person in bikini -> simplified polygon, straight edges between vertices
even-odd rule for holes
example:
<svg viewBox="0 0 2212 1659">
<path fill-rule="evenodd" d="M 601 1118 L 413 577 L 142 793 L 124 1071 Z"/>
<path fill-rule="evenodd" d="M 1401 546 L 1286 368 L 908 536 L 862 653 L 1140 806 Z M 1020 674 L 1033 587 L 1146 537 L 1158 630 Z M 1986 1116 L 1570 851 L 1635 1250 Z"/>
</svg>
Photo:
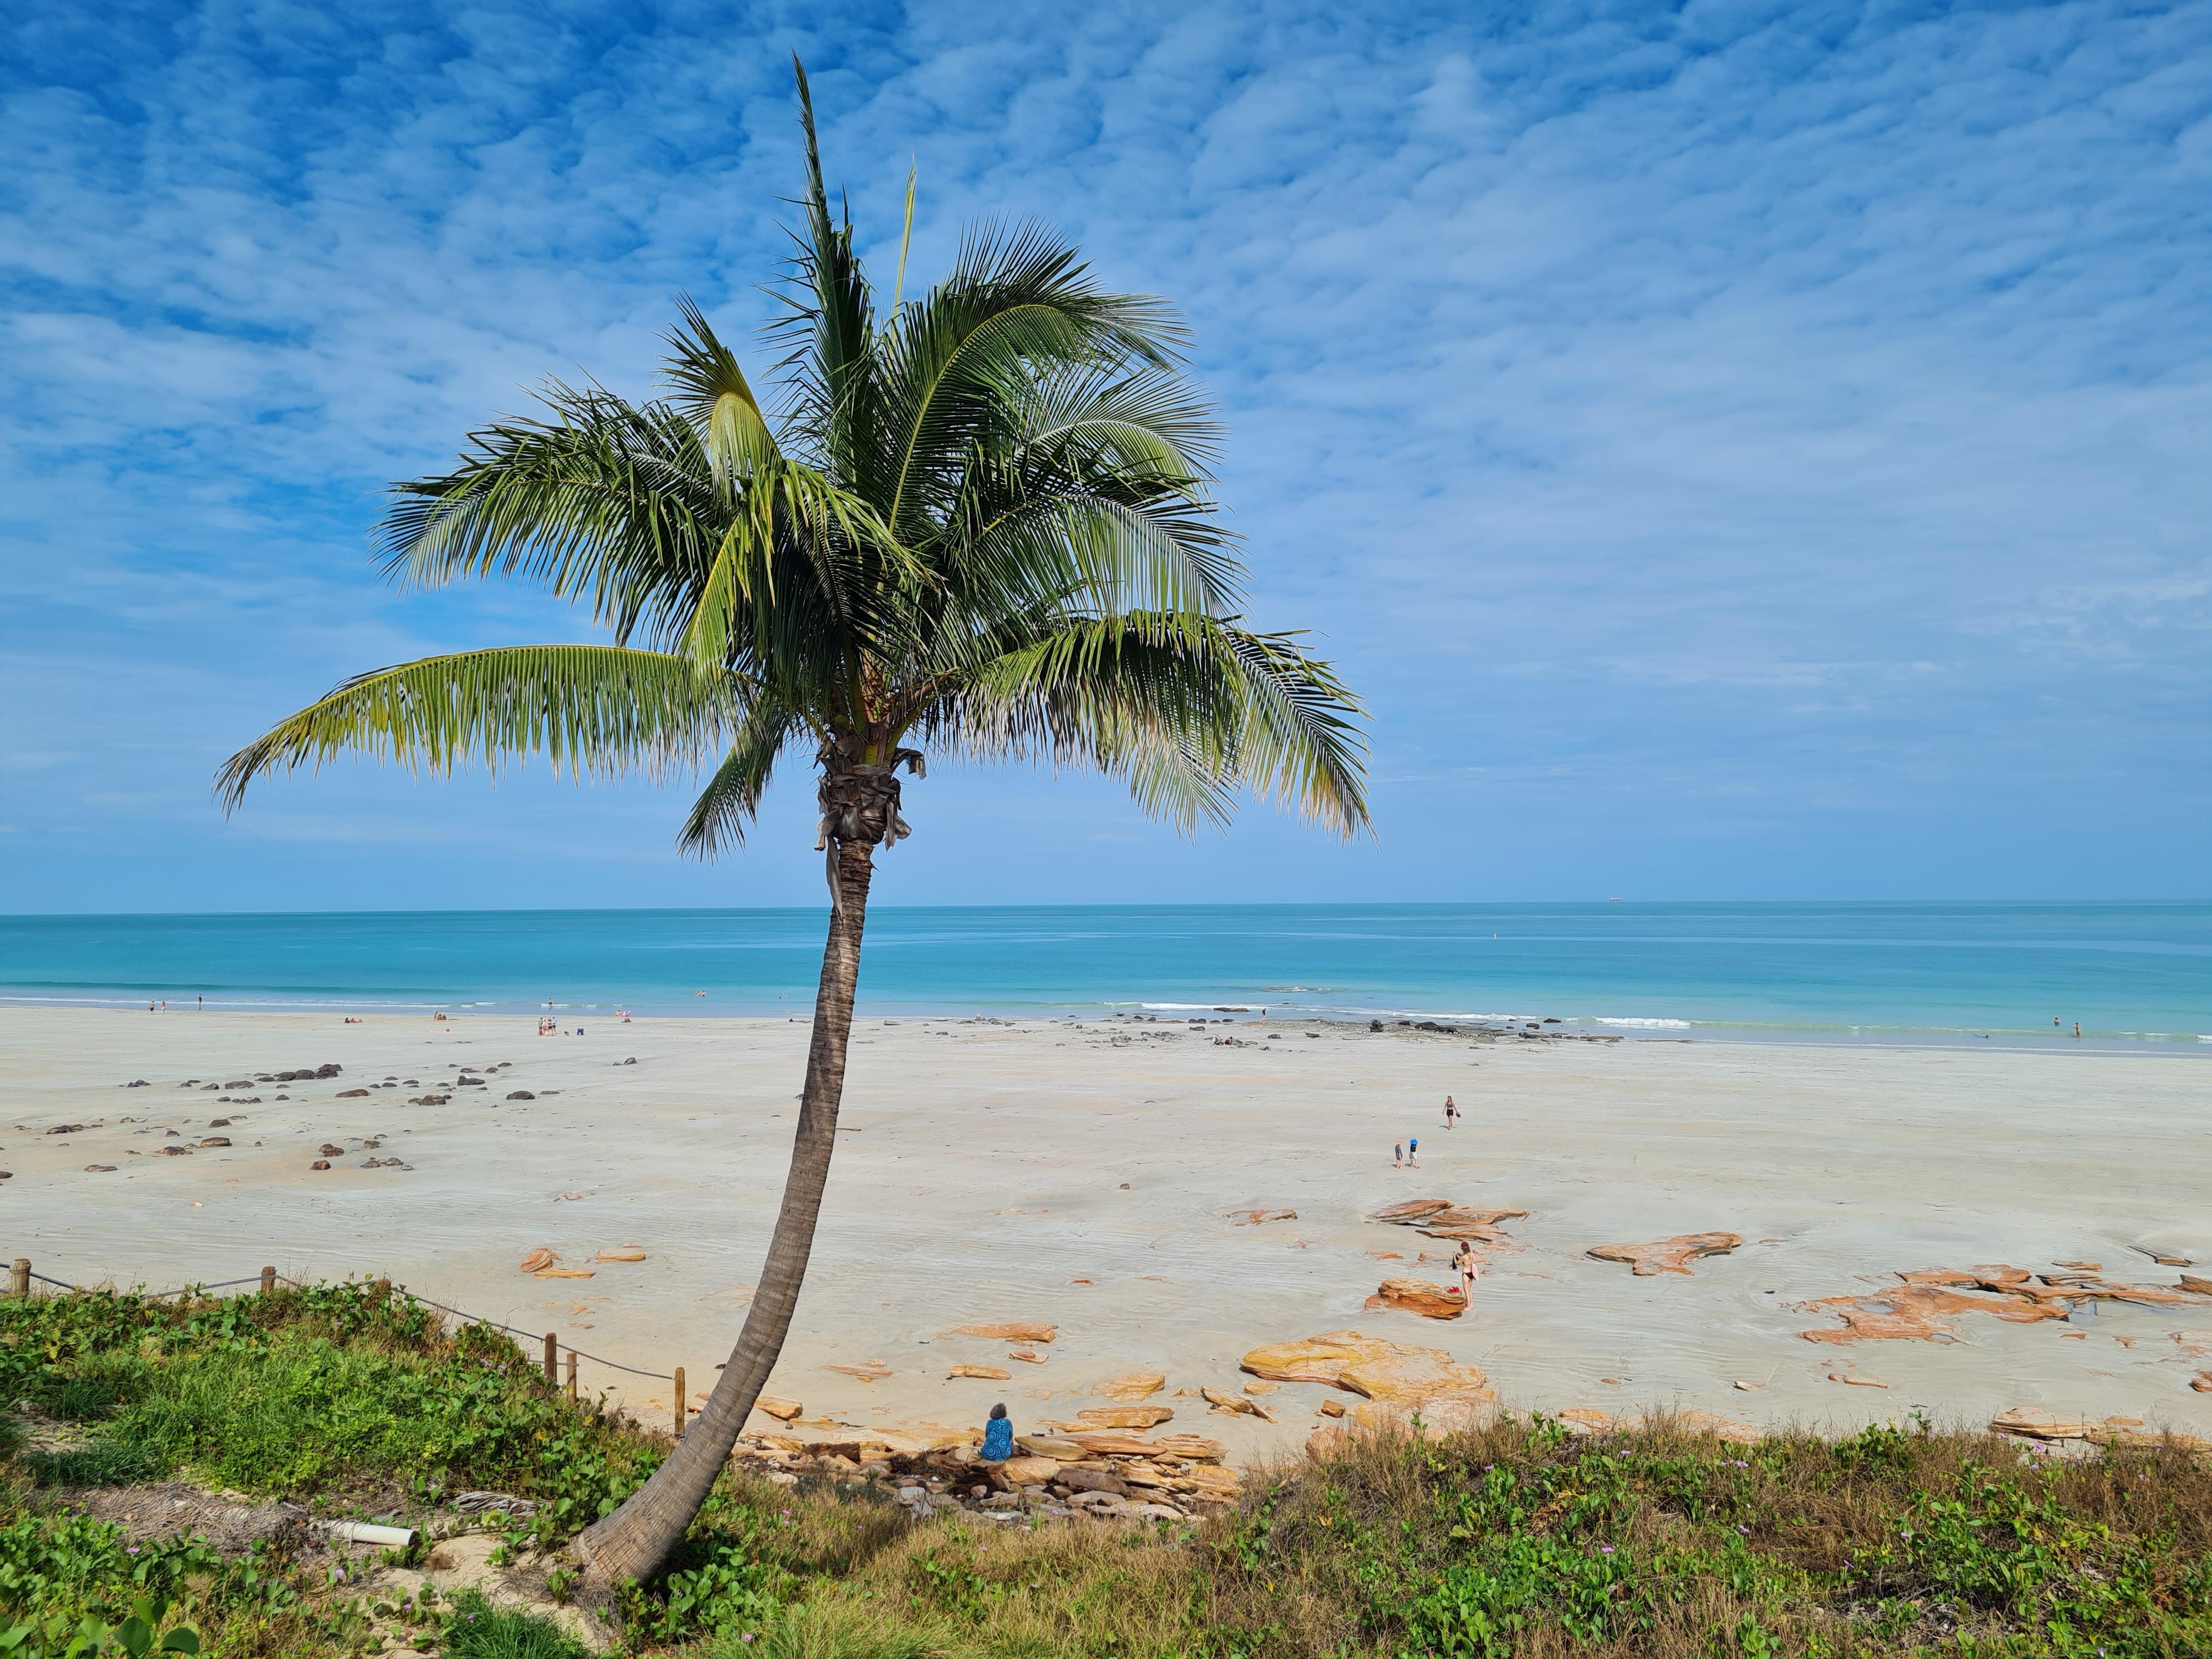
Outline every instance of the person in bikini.
<svg viewBox="0 0 2212 1659">
<path fill-rule="evenodd" d="M 1471 1304 L 1473 1289 L 1480 1276 L 1480 1265 L 1468 1241 L 1462 1240 L 1451 1263 L 1458 1277 L 1463 1302 Z"/>
<path fill-rule="evenodd" d="M 1449 1130 L 1454 1127 L 1456 1117 L 1461 1114 L 1452 1097 L 1448 1094 L 1443 1107 L 1443 1116 L 1445 1126 Z"/>
</svg>

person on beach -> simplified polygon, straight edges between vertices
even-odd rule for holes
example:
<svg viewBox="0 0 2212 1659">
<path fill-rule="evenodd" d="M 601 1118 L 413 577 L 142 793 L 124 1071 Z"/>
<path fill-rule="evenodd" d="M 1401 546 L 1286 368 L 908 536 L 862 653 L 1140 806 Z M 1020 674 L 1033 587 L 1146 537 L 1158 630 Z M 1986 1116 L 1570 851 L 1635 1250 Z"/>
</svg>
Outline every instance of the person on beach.
<svg viewBox="0 0 2212 1659">
<path fill-rule="evenodd" d="M 1403 1168 L 1405 1159 L 1403 1143 L 1394 1143 L 1394 1168 Z"/>
<path fill-rule="evenodd" d="M 1408 1139 L 1408 1167 L 1418 1168 L 1418 1137 L 1413 1137 Z"/>
<path fill-rule="evenodd" d="M 1480 1275 L 1480 1267 L 1469 1241 L 1461 1240 L 1458 1250 L 1452 1260 L 1452 1265 L 1457 1275 L 1463 1302 L 1471 1304 L 1473 1288 Z"/>
<path fill-rule="evenodd" d="M 979 1455 L 981 1462 L 1003 1462 L 1013 1455 L 1013 1432 L 1006 1405 L 999 1403 L 991 1407 Z"/>
<path fill-rule="evenodd" d="M 1445 1126 L 1449 1131 L 1455 1127 L 1455 1121 L 1459 1115 L 1459 1111 L 1452 1097 L 1448 1094 L 1443 1107 L 1443 1115 Z"/>
</svg>

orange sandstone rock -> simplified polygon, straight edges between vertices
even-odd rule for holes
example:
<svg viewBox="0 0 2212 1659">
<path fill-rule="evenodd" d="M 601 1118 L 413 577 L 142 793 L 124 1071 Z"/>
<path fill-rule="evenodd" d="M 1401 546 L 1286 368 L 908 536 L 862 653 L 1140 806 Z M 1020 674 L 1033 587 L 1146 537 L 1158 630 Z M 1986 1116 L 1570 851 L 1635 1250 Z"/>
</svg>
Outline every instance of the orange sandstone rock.
<svg viewBox="0 0 2212 1659">
<path fill-rule="evenodd" d="M 1148 1448 L 1155 1455 L 1177 1456 L 1194 1462 L 1219 1463 L 1225 1455 L 1225 1449 L 1221 1443 L 1194 1434 L 1181 1433 L 1161 1437 Z"/>
<path fill-rule="evenodd" d="M 529 1273 L 535 1273 L 544 1268 L 555 1265 L 561 1258 L 548 1247 L 538 1247 L 527 1253 L 518 1264 L 519 1270 Z"/>
<path fill-rule="evenodd" d="M 1425 1231 L 1462 1227 L 1474 1228 L 1496 1228 L 1505 1220 L 1527 1218 L 1530 1213 L 1524 1209 L 1511 1207 L 1491 1208 L 1474 1208 L 1454 1205 L 1432 1213 L 1416 1224 Z"/>
<path fill-rule="evenodd" d="M 974 1364 L 958 1364 L 951 1366 L 947 1372 L 948 1379 L 968 1378 L 983 1380 L 1004 1381 L 1010 1379 L 1012 1373 L 1003 1368 Z"/>
<path fill-rule="evenodd" d="M 1401 1224 L 1414 1224 L 1438 1212 L 1453 1207 L 1449 1200 L 1438 1199 L 1414 1199 L 1391 1205 L 1370 1215 L 1369 1220 Z"/>
<path fill-rule="evenodd" d="M 1348 1365 L 1398 1351 L 1398 1345 L 1378 1339 L 1367 1338 L 1354 1331 L 1341 1331 L 1299 1340 L 1264 1346 L 1249 1352 L 1242 1360 L 1242 1370 L 1267 1380 L 1286 1382 L 1319 1382 L 1335 1385 L 1342 1370 Z"/>
<path fill-rule="evenodd" d="M 1229 1212 L 1235 1225 L 1255 1225 L 1298 1218 L 1297 1211 L 1290 1209 L 1261 1209 L 1255 1208 Z"/>
<path fill-rule="evenodd" d="M 1212 1407 L 1229 1414 L 1248 1414 L 1273 1421 L 1272 1415 L 1254 1399 L 1206 1387 L 1200 1389 L 1201 1395 Z"/>
<path fill-rule="evenodd" d="M 1101 1429 L 1148 1430 L 1172 1419 L 1173 1409 L 1162 1406 L 1122 1406 L 1119 1407 L 1084 1408 L 1076 1414 L 1080 1421 Z"/>
<path fill-rule="evenodd" d="M 1392 1278 L 1382 1280 L 1376 1292 L 1365 1303 L 1368 1309 L 1396 1308 L 1434 1319 L 1456 1319 L 1465 1313 L 1468 1304 L 1456 1289 L 1410 1278 Z"/>
<path fill-rule="evenodd" d="M 992 1324 L 971 1324 L 957 1328 L 956 1334 L 1010 1342 L 1049 1344 L 1056 1339 L 1056 1325 L 1036 1322 L 1009 1322 Z"/>
<path fill-rule="evenodd" d="M 867 1382 L 878 1381 L 890 1375 L 890 1368 L 882 1362 L 872 1360 L 854 1364 L 835 1364 L 825 1365 L 826 1369 Z"/>
<path fill-rule="evenodd" d="M 754 1408 L 775 1419 L 788 1422 L 803 1415 L 803 1405 L 799 1401 L 763 1395 L 756 1400 Z"/>
<path fill-rule="evenodd" d="M 1097 1385 L 1094 1391 L 1106 1397 L 1129 1403 L 1144 1400 L 1165 1387 L 1164 1374 L 1154 1372 L 1127 1374 Z"/>
<path fill-rule="evenodd" d="M 1651 1276 L 1668 1272 L 1690 1276 L 1689 1261 L 1728 1253 L 1741 1245 L 1742 1237 L 1733 1232 L 1713 1231 L 1683 1235 L 1650 1243 L 1603 1245 L 1589 1249 L 1587 1253 L 1591 1258 L 1628 1263 L 1635 1276 Z"/>
<path fill-rule="evenodd" d="M 1952 1291 L 1905 1285 L 1894 1291 L 1826 1298 L 1802 1304 L 1805 1310 L 1831 1312 L 1844 1322 L 1843 1328 L 1800 1332 L 1802 1339 L 1817 1343 L 1847 1343 L 1869 1340 L 1921 1340 L 1948 1342 L 1958 1340 L 1950 1316 L 1968 1313 L 1987 1313 L 2012 1323 L 2065 1318 L 2069 1308 L 2063 1304 L 2033 1301 L 2010 1296 L 1971 1295 Z"/>
<path fill-rule="evenodd" d="M 1480 1370 L 1462 1364 L 1445 1351 L 1412 1347 L 1342 1330 L 1302 1340 L 1257 1347 L 1244 1355 L 1242 1368 L 1269 1381 L 1326 1382 L 1398 1411 L 1420 1410 L 1426 1418 L 1448 1401 L 1486 1412 L 1496 1401 Z"/>
</svg>

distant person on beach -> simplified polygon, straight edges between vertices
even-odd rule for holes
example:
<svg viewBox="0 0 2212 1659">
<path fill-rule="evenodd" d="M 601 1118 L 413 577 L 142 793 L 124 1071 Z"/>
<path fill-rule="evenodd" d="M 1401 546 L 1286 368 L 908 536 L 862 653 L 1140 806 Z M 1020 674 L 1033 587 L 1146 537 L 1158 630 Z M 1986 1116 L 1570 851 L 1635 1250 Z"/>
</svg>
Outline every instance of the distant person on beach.
<svg viewBox="0 0 2212 1659">
<path fill-rule="evenodd" d="M 1480 1267 L 1469 1242 L 1462 1240 L 1452 1261 L 1453 1268 L 1457 1274 L 1463 1301 L 1471 1304 L 1472 1290 L 1480 1275 Z"/>
<path fill-rule="evenodd" d="M 1006 1405 L 1000 1403 L 991 1407 L 979 1455 L 981 1461 L 988 1462 L 1003 1462 L 1013 1455 L 1013 1432 Z"/>
<path fill-rule="evenodd" d="M 1455 1121 L 1460 1114 L 1452 1097 L 1448 1094 L 1443 1107 L 1443 1116 L 1446 1128 L 1449 1131 L 1455 1125 Z"/>
<path fill-rule="evenodd" d="M 2078 1020 L 2074 1026 L 2074 1036 L 2077 1041 L 2081 1039 L 2081 1029 Z"/>
<path fill-rule="evenodd" d="M 1408 1166 L 1418 1168 L 1418 1137 L 1409 1138 L 1408 1144 Z"/>
<path fill-rule="evenodd" d="M 1404 1164 L 1404 1148 L 1402 1143 L 1394 1143 L 1394 1168 L 1402 1167 Z"/>
</svg>

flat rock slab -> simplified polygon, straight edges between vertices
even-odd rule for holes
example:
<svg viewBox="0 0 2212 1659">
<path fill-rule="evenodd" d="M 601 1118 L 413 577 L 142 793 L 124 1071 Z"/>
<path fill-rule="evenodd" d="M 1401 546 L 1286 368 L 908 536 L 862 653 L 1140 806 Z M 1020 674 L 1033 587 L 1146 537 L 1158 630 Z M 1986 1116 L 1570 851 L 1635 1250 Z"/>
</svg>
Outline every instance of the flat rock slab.
<svg viewBox="0 0 2212 1659">
<path fill-rule="evenodd" d="M 2079 1440 L 2103 1444 L 2146 1448 L 2170 1444 L 2197 1453 L 2212 1451 L 2212 1443 L 2198 1437 L 2152 1428 L 2138 1419 L 2114 1415 L 2100 1420 L 2063 1418 L 2038 1407 L 2021 1407 L 1999 1413 L 1990 1420 L 1990 1432 L 2049 1442 Z"/>
<path fill-rule="evenodd" d="M 1200 1389 L 1201 1397 L 1215 1409 L 1233 1415 L 1246 1414 L 1273 1421 L 1272 1413 L 1256 1401 L 1240 1394 L 1234 1395 L 1208 1387 Z"/>
<path fill-rule="evenodd" d="M 1459 1319 L 1466 1311 L 1468 1305 L 1456 1286 L 1447 1286 L 1411 1278 L 1386 1278 L 1364 1305 L 1370 1310 L 1392 1308 L 1416 1313 L 1425 1317 L 1440 1320 Z"/>
<path fill-rule="evenodd" d="M 1249 1209 L 1228 1212 L 1234 1224 L 1243 1226 L 1297 1219 L 1297 1212 L 1292 1209 Z"/>
<path fill-rule="evenodd" d="M 2039 1275 L 2008 1264 L 1984 1264 L 1964 1270 L 1937 1267 L 1899 1273 L 1898 1290 L 1828 1298 L 1801 1304 L 1806 1310 L 1832 1313 L 1844 1321 L 1843 1328 L 1800 1333 L 1808 1341 L 1839 1343 L 1869 1340 L 1956 1340 L 1955 1316 L 1985 1312 L 2012 1323 L 2067 1318 L 2077 1304 L 2102 1300 L 2150 1306 L 2201 1306 L 2204 1299 L 2189 1290 L 2186 1274 L 2180 1288 L 2113 1283 L 2081 1269 Z"/>
<path fill-rule="evenodd" d="M 1010 1322 L 999 1323 L 979 1323 L 957 1327 L 955 1335 L 1014 1342 L 1050 1344 L 1056 1339 L 1056 1325 L 1038 1322 Z"/>
<path fill-rule="evenodd" d="M 1978 1295 L 1922 1285 L 1901 1285 L 1894 1291 L 1826 1298 L 1802 1304 L 1804 1310 L 1831 1313 L 1844 1322 L 1841 1327 L 1800 1332 L 1802 1340 L 1817 1343 L 1840 1344 L 1874 1340 L 1916 1340 L 1948 1342 L 1958 1340 L 1954 1316 L 1972 1313 L 1988 1314 L 2013 1323 L 2066 1318 L 2069 1309 L 2065 1304 L 2040 1303 L 2000 1295 Z"/>
<path fill-rule="evenodd" d="M 1127 1373 L 1097 1385 L 1094 1392 L 1105 1397 L 1127 1403 L 1140 1401 L 1164 1388 L 1166 1378 L 1162 1372 Z"/>
<path fill-rule="evenodd" d="M 1324 1382 L 1360 1395 L 1383 1407 L 1433 1416 L 1432 1408 L 1449 1402 L 1488 1410 L 1497 1401 L 1482 1370 L 1460 1363 L 1443 1350 L 1411 1347 L 1350 1330 L 1251 1350 L 1243 1358 L 1242 1369 L 1269 1381 Z"/>
<path fill-rule="evenodd" d="M 1075 1414 L 1079 1420 L 1101 1429 L 1148 1430 L 1172 1419 L 1174 1413 L 1170 1407 L 1153 1404 L 1081 1408 Z"/>
<path fill-rule="evenodd" d="M 1653 1276 L 1665 1272 L 1691 1276 L 1688 1261 L 1730 1253 L 1742 1244 L 1741 1236 L 1731 1232 L 1712 1231 L 1682 1235 L 1650 1243 L 1601 1245 L 1589 1249 L 1587 1255 L 1595 1259 L 1630 1264 L 1635 1276 Z"/>
<path fill-rule="evenodd" d="M 1529 1212 L 1517 1207 L 1482 1208 L 1461 1206 L 1444 1200 L 1419 1199 L 1389 1206 L 1370 1215 L 1369 1220 L 1430 1229 L 1479 1228 L 1496 1229 L 1504 1220 L 1528 1218 Z"/>
</svg>

